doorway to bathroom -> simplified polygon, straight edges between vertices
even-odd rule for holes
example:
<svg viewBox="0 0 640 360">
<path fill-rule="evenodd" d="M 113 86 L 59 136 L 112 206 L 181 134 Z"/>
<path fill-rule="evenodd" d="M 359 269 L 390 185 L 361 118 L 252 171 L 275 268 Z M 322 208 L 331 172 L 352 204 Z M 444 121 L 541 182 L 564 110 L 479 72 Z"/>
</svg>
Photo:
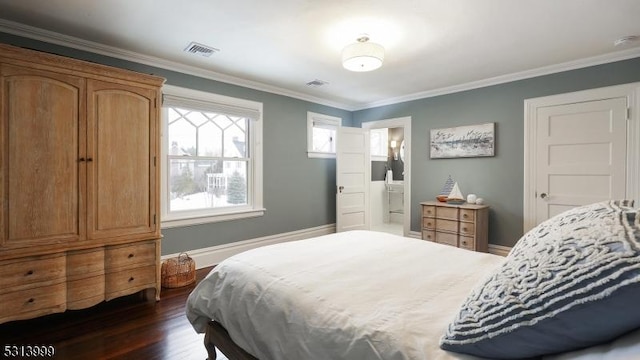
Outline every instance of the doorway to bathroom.
<svg viewBox="0 0 640 360">
<path fill-rule="evenodd" d="M 411 206 L 411 117 L 398 118 L 367 122 L 362 124 L 363 128 L 369 129 L 371 138 L 371 173 L 370 196 L 371 230 L 385 232 L 409 237 L 411 216 L 410 212 Z"/>
</svg>

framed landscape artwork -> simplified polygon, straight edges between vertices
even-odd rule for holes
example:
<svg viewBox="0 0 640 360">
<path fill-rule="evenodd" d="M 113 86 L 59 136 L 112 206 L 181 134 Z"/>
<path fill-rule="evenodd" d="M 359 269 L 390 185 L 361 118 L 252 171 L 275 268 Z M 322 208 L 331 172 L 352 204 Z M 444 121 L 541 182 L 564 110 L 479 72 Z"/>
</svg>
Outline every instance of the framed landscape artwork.
<svg viewBox="0 0 640 360">
<path fill-rule="evenodd" d="M 481 157 L 494 156 L 495 140 L 495 123 L 487 123 L 478 125 L 462 126 L 449 128 L 431 129 L 430 134 L 430 158 L 434 159 L 441 158 L 474 157 Z"/>
</svg>

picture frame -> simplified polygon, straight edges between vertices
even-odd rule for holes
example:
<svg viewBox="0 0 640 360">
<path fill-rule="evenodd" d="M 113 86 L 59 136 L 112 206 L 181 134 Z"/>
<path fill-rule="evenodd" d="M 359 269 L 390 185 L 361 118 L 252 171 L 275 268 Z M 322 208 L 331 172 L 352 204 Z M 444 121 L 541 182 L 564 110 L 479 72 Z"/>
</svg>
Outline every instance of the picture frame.
<svg viewBox="0 0 640 360">
<path fill-rule="evenodd" d="M 490 157 L 495 155 L 495 123 L 491 122 L 482 124 L 435 129 L 430 129 L 430 158 L 434 159 L 447 158 L 474 157 Z"/>
</svg>

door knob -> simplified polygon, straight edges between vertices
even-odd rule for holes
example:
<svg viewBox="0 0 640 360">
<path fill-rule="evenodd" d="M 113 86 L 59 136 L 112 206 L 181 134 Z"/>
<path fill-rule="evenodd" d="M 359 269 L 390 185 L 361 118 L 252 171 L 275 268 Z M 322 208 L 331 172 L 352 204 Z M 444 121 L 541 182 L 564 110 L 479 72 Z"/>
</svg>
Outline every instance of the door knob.
<svg viewBox="0 0 640 360">
<path fill-rule="evenodd" d="M 549 196 L 545 193 L 541 193 L 540 196 L 541 199 L 545 199 Z"/>
<path fill-rule="evenodd" d="M 339 193 L 342 193 L 343 189 L 344 191 L 344 186 L 340 186 L 338 187 Z"/>
</svg>

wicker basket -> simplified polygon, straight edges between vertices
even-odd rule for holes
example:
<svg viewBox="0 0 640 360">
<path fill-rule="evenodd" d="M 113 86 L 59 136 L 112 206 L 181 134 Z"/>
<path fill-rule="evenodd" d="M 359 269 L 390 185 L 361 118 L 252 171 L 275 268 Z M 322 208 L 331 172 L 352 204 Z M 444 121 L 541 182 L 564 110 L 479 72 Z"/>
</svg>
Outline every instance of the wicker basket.
<svg viewBox="0 0 640 360">
<path fill-rule="evenodd" d="M 194 283 L 196 280 L 195 261 L 185 253 L 181 253 L 178 257 L 171 258 L 163 261 L 161 268 L 161 282 L 163 287 L 168 288 L 175 288 L 189 285 Z"/>
</svg>

